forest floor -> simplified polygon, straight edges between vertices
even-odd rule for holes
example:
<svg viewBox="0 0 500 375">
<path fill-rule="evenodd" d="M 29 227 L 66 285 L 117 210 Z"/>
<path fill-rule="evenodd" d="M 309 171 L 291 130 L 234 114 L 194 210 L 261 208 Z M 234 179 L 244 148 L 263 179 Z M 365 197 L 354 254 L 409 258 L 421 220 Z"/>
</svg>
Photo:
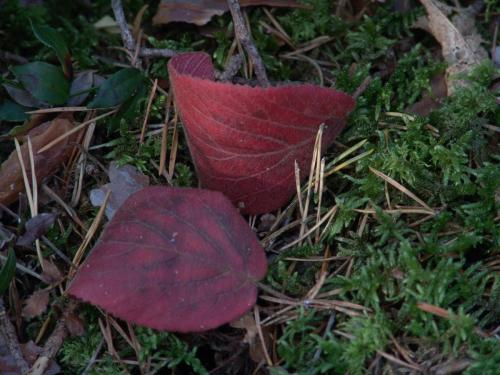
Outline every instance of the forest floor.
<svg viewBox="0 0 500 375">
<path fill-rule="evenodd" d="M 303 173 L 294 194 L 282 208 L 264 214 L 243 215 L 267 253 L 268 273 L 257 285 L 258 295 L 256 306 L 237 321 L 201 333 L 170 333 L 127 323 L 98 308 L 69 297 L 66 289 L 106 226 L 110 213 L 132 192 L 148 184 L 181 187 L 199 187 L 197 172 L 188 146 L 179 106 L 174 104 L 167 65 L 170 55 L 198 50 L 210 54 L 217 70 L 226 72 L 232 56 L 245 49 L 234 36 L 233 19 L 224 1 L 154 1 L 129 0 L 123 2 L 124 18 L 130 25 L 132 40 L 122 39 L 110 1 L 0 0 L 0 4 L 0 232 L 0 374 L 94 374 L 453 374 L 498 374 L 500 366 L 500 105 L 499 6 L 495 0 L 478 1 L 400 0 L 388 1 L 264 0 L 242 10 L 270 82 L 305 82 L 342 91 L 357 99 L 342 132 L 321 155 L 315 147 L 310 175 Z M 256 63 L 246 54 L 233 82 L 253 81 Z M 157 301 L 144 299 L 144 310 Z M 23 153 L 24 173 L 18 160 Z"/>
</svg>

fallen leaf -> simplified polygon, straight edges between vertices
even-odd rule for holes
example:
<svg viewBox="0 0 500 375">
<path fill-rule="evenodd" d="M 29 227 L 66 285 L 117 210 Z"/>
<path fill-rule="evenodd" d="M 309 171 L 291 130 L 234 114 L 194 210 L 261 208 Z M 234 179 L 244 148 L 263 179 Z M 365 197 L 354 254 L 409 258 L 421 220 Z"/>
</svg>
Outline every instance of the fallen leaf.
<svg viewBox="0 0 500 375">
<path fill-rule="evenodd" d="M 406 109 L 405 108 L 405 112 L 415 113 L 421 116 L 425 116 L 429 115 L 432 111 L 440 107 L 442 104 L 443 99 L 447 96 L 447 87 L 444 73 L 440 73 L 432 77 L 430 84 L 431 86 L 431 91 L 423 94 L 421 99 Z"/>
<path fill-rule="evenodd" d="M 17 366 L 16 360 L 12 355 L 2 333 L 0 336 L 0 375 L 23 375 L 22 371 Z M 22 355 L 29 366 L 33 365 L 38 356 L 42 353 L 43 349 L 35 344 L 32 340 L 26 343 L 20 344 Z M 53 375 L 60 374 L 61 372 L 60 368 L 55 361 L 51 360 L 49 364 L 43 373 L 43 375 Z"/>
<path fill-rule="evenodd" d="M 43 235 L 51 228 L 55 221 L 57 215 L 53 213 L 41 213 L 28 220 L 25 225 L 25 233 L 17 240 L 16 245 L 28 248 L 32 246 L 34 241 Z"/>
<path fill-rule="evenodd" d="M 255 303 L 257 294 L 256 282 L 264 277 L 267 267 L 264 252 L 253 231 L 228 200 L 219 192 L 197 189 L 184 188 L 148 187 L 134 194 L 122 205 L 106 228 L 99 241 L 77 274 L 69 289 L 69 294 L 100 307 L 109 313 L 126 321 L 161 330 L 184 332 L 209 330 L 238 318 Z"/>
<path fill-rule="evenodd" d="M 66 327 L 71 336 L 81 336 L 85 335 L 85 326 L 83 320 L 76 314 L 72 311 L 65 311 L 64 314 Z"/>
<path fill-rule="evenodd" d="M 258 335 L 258 331 L 256 323 L 253 315 L 250 311 L 249 313 L 247 313 L 239 319 L 231 323 L 231 327 L 235 328 L 244 329 L 247 331 L 243 339 L 243 342 L 249 345 L 249 354 L 252 360 L 256 363 L 260 363 L 266 361 L 266 356 L 263 349 L 262 344 Z M 271 347 L 271 338 L 268 331 L 267 331 L 266 327 L 261 327 L 263 334 L 265 343 L 268 348 Z"/>
<path fill-rule="evenodd" d="M 217 15 L 221 15 L 229 10 L 226 0 L 164 0 L 159 4 L 157 12 L 153 18 L 153 23 L 157 25 L 160 24 L 166 24 L 172 22 L 183 22 L 192 23 L 200 26 L 208 23 L 213 16 Z M 247 6 L 264 5 L 274 7 L 310 8 L 308 6 L 297 1 L 293 0 L 241 0 L 239 5 L 243 7 Z"/>
<path fill-rule="evenodd" d="M 169 75 L 172 83 L 176 105 L 179 110 L 186 131 L 191 153 L 198 172 L 198 177 L 203 187 L 223 192 L 245 214 L 257 214 L 270 212 L 283 206 L 296 191 L 294 161 L 298 163 L 302 177 L 308 176 L 316 135 L 320 125 L 325 124 L 322 148 L 324 152 L 345 126 L 347 114 L 355 107 L 355 100 L 345 93 L 309 84 L 289 84 L 270 88 L 252 87 L 214 81 L 214 71 L 210 56 L 204 53 L 185 53 L 172 58 L 169 64 Z"/>
<path fill-rule="evenodd" d="M 108 15 L 106 15 L 99 20 L 95 23 L 93 24 L 94 28 L 98 29 L 99 30 L 103 30 L 111 34 L 118 34 L 120 33 L 120 29 L 115 19 Z"/>
<path fill-rule="evenodd" d="M 41 275 L 42 279 L 47 283 L 50 284 L 56 284 L 60 282 L 63 278 L 64 276 L 54 263 L 46 259 L 43 259 L 43 271 Z"/>
<path fill-rule="evenodd" d="M 428 23 L 419 26 L 430 29 L 429 30 L 441 46 L 443 56 L 448 65 L 446 72 L 446 80 L 449 96 L 459 87 L 465 84 L 463 80 L 457 77 L 457 74 L 469 72 L 474 67 L 481 63 L 484 59 L 488 58 L 488 54 L 481 45 L 482 39 L 475 26 L 474 19 L 473 8 L 453 8 L 438 1 L 430 0 L 420 0 L 427 12 Z M 452 18 L 453 22 L 449 19 L 445 13 L 450 14 L 455 10 L 459 12 Z"/>
<path fill-rule="evenodd" d="M 79 106 L 85 101 L 89 94 L 90 89 L 92 88 L 94 79 L 94 71 L 84 71 L 86 72 L 81 72 L 76 75 L 71 84 L 70 91 L 70 95 L 67 104 L 69 106 Z"/>
<path fill-rule="evenodd" d="M 73 147 L 73 145 L 79 134 L 75 134 L 66 138 L 46 151 L 39 153 L 37 151 L 62 134 L 72 129 L 74 124 L 67 119 L 57 118 L 53 120 L 42 124 L 29 132 L 33 147 L 35 170 L 38 183 L 44 178 L 54 173 L 57 169 L 67 158 Z M 0 203 L 7 205 L 16 201 L 20 192 L 25 190 L 20 163 L 15 149 L 6 161 L 1 165 L 0 172 Z M 21 151 L 28 175 L 31 182 L 31 169 L 29 160 L 28 145 L 26 141 L 21 147 Z"/>
<path fill-rule="evenodd" d="M 119 166 L 116 162 L 111 162 L 108 173 L 111 182 L 105 185 L 100 188 L 91 190 L 90 195 L 90 199 L 93 206 L 100 207 L 103 203 L 106 195 L 109 190 L 111 192 L 105 211 L 106 216 L 110 221 L 117 210 L 129 196 L 145 187 L 149 185 L 149 177 L 138 171 L 135 167 L 128 165 Z"/>
<path fill-rule="evenodd" d="M 44 350 L 43 348 L 37 345 L 31 340 L 26 343 L 21 344 L 21 349 L 24 357 L 30 366 L 34 364 L 38 357 L 43 354 Z M 43 373 L 43 375 L 53 375 L 60 374 L 61 370 L 58 364 L 54 360 L 50 360 L 48 366 Z"/>
<path fill-rule="evenodd" d="M 25 301 L 25 305 L 22 311 L 22 316 L 29 319 L 36 317 L 40 315 L 46 311 L 49 300 L 49 290 L 37 290 Z"/>
</svg>

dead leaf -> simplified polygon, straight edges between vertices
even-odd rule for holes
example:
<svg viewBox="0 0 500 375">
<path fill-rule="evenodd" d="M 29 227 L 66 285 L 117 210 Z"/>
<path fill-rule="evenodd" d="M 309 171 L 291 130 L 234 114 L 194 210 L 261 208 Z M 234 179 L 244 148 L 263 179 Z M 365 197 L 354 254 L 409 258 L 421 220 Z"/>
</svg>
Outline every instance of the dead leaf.
<svg viewBox="0 0 500 375">
<path fill-rule="evenodd" d="M 47 308 L 49 300 L 49 291 L 41 289 L 36 291 L 25 301 L 25 305 L 22 311 L 22 316 L 28 319 L 30 319 L 38 316 L 45 312 Z"/>
<path fill-rule="evenodd" d="M 43 352 L 43 348 L 37 345 L 31 340 L 24 344 L 21 344 L 21 348 L 23 356 L 30 366 L 34 364 L 37 359 Z M 48 366 L 43 373 L 43 375 L 53 375 L 60 374 L 61 370 L 58 364 L 54 360 L 50 360 L 50 362 Z M 2 374 L 3 375 L 3 371 Z"/>
<path fill-rule="evenodd" d="M 435 0 L 420 0 L 427 12 L 427 24 L 419 24 L 421 28 L 428 29 L 440 44 L 442 49 L 442 54 L 448 65 L 446 72 L 446 80 L 449 96 L 459 87 L 465 85 L 464 81 L 456 77 L 457 74 L 469 72 L 474 66 L 476 66 L 488 57 L 486 50 L 481 45 L 482 39 L 477 30 L 474 23 L 474 11 L 472 7 L 464 8 L 454 8 Z M 451 15 L 454 11 L 456 12 L 451 21 L 447 16 L 447 13 Z"/>
<path fill-rule="evenodd" d="M 111 162 L 108 173 L 110 181 L 111 182 L 98 189 L 91 190 L 90 195 L 91 204 L 100 208 L 108 191 L 111 190 L 111 194 L 107 204 L 105 213 L 107 218 L 111 220 L 116 211 L 129 196 L 134 193 L 149 185 L 149 177 L 140 172 L 134 167 L 130 165 L 118 166 L 116 162 Z"/>
<path fill-rule="evenodd" d="M 64 314 L 66 327 L 71 336 L 83 336 L 85 333 L 85 326 L 83 321 L 75 312 L 71 311 L 65 311 Z"/>
<path fill-rule="evenodd" d="M 89 94 L 93 84 L 94 71 L 84 71 L 76 74 L 71 84 L 70 91 L 70 96 L 67 103 L 68 106 L 79 106 L 85 101 Z"/>
<path fill-rule="evenodd" d="M 43 271 L 41 275 L 42 278 L 46 283 L 51 284 L 56 284 L 60 282 L 63 278 L 64 276 L 54 263 L 44 258 L 43 263 Z"/>
<path fill-rule="evenodd" d="M 94 27 L 95 28 L 99 30 L 103 30 L 108 33 L 113 34 L 119 34 L 120 30 L 118 25 L 115 19 L 114 19 L 108 15 L 106 15 L 99 20 L 93 25 Z"/>
<path fill-rule="evenodd" d="M 78 134 L 73 134 L 42 153 L 38 153 L 39 150 L 60 135 L 65 133 L 73 128 L 73 123 L 67 119 L 63 118 L 57 118 L 53 120 L 42 124 L 29 132 L 33 147 L 35 170 L 38 183 L 44 178 L 54 173 L 57 169 L 67 158 L 73 147 L 73 143 L 78 139 Z M 6 161 L 1 165 L 0 172 L 0 203 L 7 205 L 16 201 L 20 192 L 25 191 L 21 168 L 16 151 L 14 150 Z M 21 151 L 28 175 L 31 180 L 31 169 L 29 160 L 28 145 L 26 141 L 21 147 Z"/>
<path fill-rule="evenodd" d="M 405 111 L 417 114 L 421 116 L 427 116 L 432 111 L 440 107 L 443 98 L 447 97 L 447 89 L 445 77 L 444 72 L 436 75 L 432 78 L 430 83 L 431 87 L 431 91 L 423 94 L 421 99 L 405 110 Z"/>
<path fill-rule="evenodd" d="M 249 344 L 249 354 L 252 359 L 256 364 L 267 360 L 262 346 L 262 345 L 258 336 L 258 331 L 256 323 L 252 312 L 247 313 L 239 319 L 235 321 L 230 324 L 233 328 L 245 329 L 246 333 L 244 337 L 243 342 Z M 266 329 L 266 327 L 262 327 L 265 342 L 267 347 L 270 347 L 270 340 L 269 334 Z"/>
<path fill-rule="evenodd" d="M 192 23 L 200 26 L 208 23 L 213 16 L 222 14 L 229 10 L 226 0 L 164 0 L 159 4 L 157 12 L 153 18 L 154 25 L 165 24 L 172 22 L 183 22 Z M 242 7 L 248 6 L 263 5 L 274 7 L 280 7 L 309 8 L 309 7 L 294 0 L 239 0 Z"/>
<path fill-rule="evenodd" d="M 51 228 L 55 221 L 57 215 L 53 213 L 42 213 L 35 216 L 27 221 L 25 227 L 25 233 L 17 240 L 16 245 L 28 248 L 32 246 L 34 241 L 39 238 L 43 235 Z"/>
<path fill-rule="evenodd" d="M 346 124 L 348 114 L 355 108 L 355 100 L 346 93 L 311 84 L 292 84 L 288 83 L 266 88 L 215 81 L 213 64 L 210 56 L 205 53 L 196 52 L 179 54 L 170 60 L 168 68 L 176 106 L 183 124 L 200 185 L 205 188 L 222 192 L 246 215 L 268 213 L 283 207 L 296 192 L 295 163 L 299 166 L 302 178 L 308 176 L 318 130 L 323 124 L 322 147 L 323 152 L 330 146 Z"/>
<path fill-rule="evenodd" d="M 265 276 L 267 268 L 266 255 L 255 234 L 228 199 L 221 192 L 189 188 L 171 188 L 157 186 L 145 188 L 131 195 L 118 210 L 89 256 L 81 267 L 68 289 L 69 294 L 100 307 L 110 314 L 128 322 L 160 330 L 183 332 L 197 332 L 212 329 L 240 317 L 254 305 L 257 297 L 256 282 Z"/>
</svg>

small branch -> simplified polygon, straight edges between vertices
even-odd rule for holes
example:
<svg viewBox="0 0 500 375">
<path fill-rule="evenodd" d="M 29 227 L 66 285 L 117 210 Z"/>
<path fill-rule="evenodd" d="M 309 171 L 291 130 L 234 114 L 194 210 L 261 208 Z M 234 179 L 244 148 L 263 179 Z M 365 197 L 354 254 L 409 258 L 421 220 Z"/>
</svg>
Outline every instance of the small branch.
<svg viewBox="0 0 500 375">
<path fill-rule="evenodd" d="M 111 0 L 111 4 L 116 21 L 119 26 L 122 39 L 124 45 L 129 52 L 134 56 L 136 51 L 137 45 L 131 32 L 129 28 L 124 14 L 123 5 L 121 0 Z M 166 58 L 174 56 L 177 52 L 166 48 L 164 49 L 140 48 L 138 51 L 138 56 L 143 57 L 162 57 Z M 135 65 L 140 65 L 140 61 L 138 59 Z"/>
<path fill-rule="evenodd" d="M 243 58 L 242 54 L 232 55 L 224 71 L 217 77 L 219 81 L 226 82 L 231 81 L 243 64 Z"/>
<path fill-rule="evenodd" d="M 126 48 L 130 51 L 135 51 L 135 43 L 132 35 L 128 27 L 125 17 L 122 2 L 121 0 L 111 0 L 111 5 L 117 22 L 119 26 L 123 42 Z"/>
<path fill-rule="evenodd" d="M 11 53 L 7 51 L 1 51 L 0 49 L 0 60 L 11 61 L 15 63 L 21 64 L 25 64 L 29 62 L 29 60 L 21 56 Z"/>
<path fill-rule="evenodd" d="M 261 57 L 253 41 L 249 31 L 246 27 L 239 3 L 239 0 L 227 0 L 228 5 L 233 19 L 234 27 L 236 36 L 247 52 L 249 57 L 251 60 L 254 67 L 256 76 L 260 86 L 264 87 L 268 87 L 270 86 L 266 71 Z"/>
<path fill-rule="evenodd" d="M 139 54 L 140 56 L 145 57 L 162 57 L 167 58 L 172 57 L 177 54 L 177 52 L 173 50 L 165 48 L 166 49 L 145 48 L 141 48 Z"/>
<path fill-rule="evenodd" d="M 29 369 L 29 367 L 23 356 L 15 331 L 5 309 L 4 302 L 0 297 L 0 330 L 4 337 L 6 343 L 8 347 L 10 353 L 14 359 L 18 368 L 22 374 L 26 373 Z"/>
<path fill-rule="evenodd" d="M 60 318 L 54 330 L 46 342 L 40 355 L 32 366 L 27 375 L 43 375 L 43 374 L 50 364 L 50 361 L 54 358 L 61 347 L 65 339 L 68 334 L 68 330 L 66 326 L 66 316 L 64 313 Z M 77 305 L 76 303 L 71 302 L 66 309 L 67 314 L 72 312 L 76 309 Z"/>
<path fill-rule="evenodd" d="M 352 96 L 353 96 L 354 99 L 356 99 L 363 94 L 371 83 L 372 82 L 372 78 L 369 76 L 367 76 L 363 81 L 360 86 L 356 89 Z"/>
</svg>

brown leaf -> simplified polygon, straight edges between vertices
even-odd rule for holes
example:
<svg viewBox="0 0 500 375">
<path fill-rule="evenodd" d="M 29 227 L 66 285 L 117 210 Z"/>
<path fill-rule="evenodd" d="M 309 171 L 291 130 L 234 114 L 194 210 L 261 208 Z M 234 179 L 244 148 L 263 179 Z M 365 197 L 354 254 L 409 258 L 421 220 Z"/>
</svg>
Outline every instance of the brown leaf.
<svg viewBox="0 0 500 375">
<path fill-rule="evenodd" d="M 44 258 L 43 262 L 44 266 L 43 269 L 44 269 L 41 276 L 44 281 L 49 284 L 56 284 L 60 282 L 63 278 L 63 275 L 56 265 L 50 261 Z"/>
<path fill-rule="evenodd" d="M 459 87 L 465 84 L 462 80 L 456 78 L 455 76 L 460 73 L 466 73 L 483 60 L 487 58 L 487 53 L 481 45 L 482 39 L 475 27 L 474 20 L 474 9 L 470 7 L 468 8 L 452 8 L 438 1 L 432 0 L 420 0 L 427 12 L 428 16 L 428 25 L 419 25 L 423 28 L 427 28 L 441 45 L 443 57 L 448 64 L 446 79 L 449 96 Z M 451 22 L 446 14 L 451 14 L 453 10 L 457 12 Z"/>
<path fill-rule="evenodd" d="M 37 345 L 31 340 L 26 343 L 21 344 L 21 348 L 23 356 L 29 365 L 33 365 L 37 359 L 43 352 L 43 348 Z M 53 375 L 60 374 L 60 368 L 54 360 L 50 360 L 49 365 L 43 373 L 43 375 Z"/>
<path fill-rule="evenodd" d="M 37 290 L 25 301 L 25 305 L 22 312 L 22 316 L 29 319 L 39 316 L 46 311 L 49 300 L 49 290 Z"/>
<path fill-rule="evenodd" d="M 164 0 L 159 4 L 157 12 L 153 19 L 153 24 L 166 24 L 172 22 L 183 22 L 192 23 L 200 26 L 208 23 L 213 16 L 222 14 L 228 11 L 227 0 Z M 294 0 L 240 0 L 241 7 L 248 6 L 263 5 L 275 7 L 284 7 L 307 8 L 309 7 Z"/>
<path fill-rule="evenodd" d="M 405 111 L 417 114 L 421 116 L 427 116 L 432 111 L 440 107 L 443 98 L 447 97 L 447 89 L 445 77 L 444 73 L 441 73 L 434 76 L 431 80 L 431 92 L 425 92 L 420 100 L 409 107 Z"/>
<path fill-rule="evenodd" d="M 130 165 L 119 166 L 115 162 L 111 162 L 108 173 L 110 181 L 110 183 L 104 185 L 98 189 L 91 190 L 90 195 L 90 199 L 93 206 L 101 206 L 108 191 L 111 190 L 111 192 L 105 212 L 107 218 L 111 220 L 116 211 L 129 196 L 134 193 L 149 185 L 149 177 L 140 172 L 134 167 Z"/>
<path fill-rule="evenodd" d="M 64 314 L 66 320 L 65 321 L 66 327 L 71 336 L 83 336 L 85 333 L 85 326 L 83 321 L 77 314 L 72 311 L 66 311 Z"/>
<path fill-rule="evenodd" d="M 42 124 L 29 132 L 33 148 L 35 169 L 37 180 L 39 182 L 44 178 L 51 175 L 67 158 L 72 149 L 73 145 L 79 134 L 73 134 L 44 152 L 37 154 L 38 150 L 45 146 L 57 137 L 67 132 L 73 128 L 72 122 L 67 119 L 57 118 Z M 21 167 L 16 151 L 14 150 L 6 161 L 1 165 L 0 172 L 0 203 L 7 205 L 16 201 L 20 192 L 25 190 L 22 174 Z M 29 160 L 28 145 L 26 141 L 21 147 L 21 151 L 29 179 L 31 182 L 31 169 Z"/>
<path fill-rule="evenodd" d="M 266 357 L 260 340 L 258 336 L 258 331 L 256 323 L 252 312 L 247 313 L 239 319 L 235 321 L 230 324 L 233 328 L 245 329 L 246 333 L 243 342 L 249 344 L 249 354 L 252 360 L 256 363 L 266 361 Z M 268 349 L 271 345 L 270 344 L 271 342 L 269 333 L 265 327 L 261 327 L 263 332 L 264 340 Z"/>
</svg>

